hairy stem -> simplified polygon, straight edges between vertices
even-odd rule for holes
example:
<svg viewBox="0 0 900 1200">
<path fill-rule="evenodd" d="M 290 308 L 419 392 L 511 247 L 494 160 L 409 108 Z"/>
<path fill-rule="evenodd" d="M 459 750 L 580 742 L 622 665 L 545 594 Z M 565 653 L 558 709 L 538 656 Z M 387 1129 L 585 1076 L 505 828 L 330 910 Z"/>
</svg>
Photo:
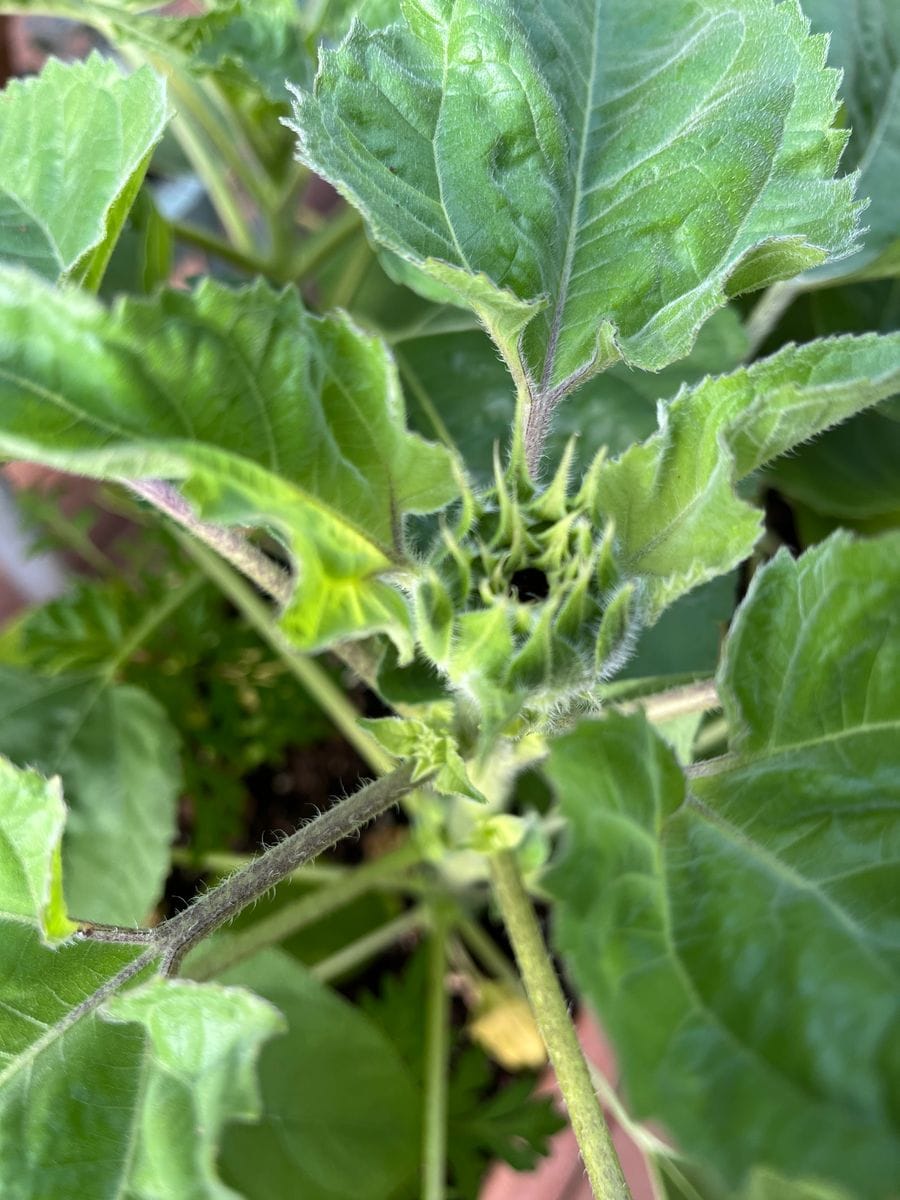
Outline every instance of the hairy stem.
<svg viewBox="0 0 900 1200">
<path fill-rule="evenodd" d="M 397 803 L 402 796 L 412 790 L 413 764 L 405 763 L 391 774 L 367 785 L 305 825 L 255 859 L 244 868 L 198 899 L 185 910 L 166 921 L 154 931 L 154 942 L 162 947 L 164 955 L 163 971 L 170 974 L 177 972 L 180 962 L 189 950 L 264 894 L 304 863 L 312 860 L 344 838 L 356 832 Z"/>
<path fill-rule="evenodd" d="M 643 711 L 649 721 L 658 723 L 678 717 L 707 712 L 722 707 L 714 680 L 707 680 L 692 684 L 660 692 L 626 703 L 621 706 L 623 712 L 636 712 Z"/>
<path fill-rule="evenodd" d="M 129 490 L 149 503 L 214 550 L 255 583 L 282 606 L 287 605 L 293 592 L 293 584 L 288 573 L 239 533 L 232 529 L 201 520 L 192 507 L 175 487 L 161 480 L 122 480 Z"/>
<path fill-rule="evenodd" d="M 195 946 L 303 865 L 360 829 L 390 808 L 412 789 L 413 763 L 404 763 L 390 775 L 370 783 L 305 825 L 198 898 L 187 908 L 150 931 L 85 924 L 80 935 L 100 941 L 132 942 L 146 945 L 148 954 L 162 958 L 162 973 L 175 974 L 184 956 Z"/>
<path fill-rule="evenodd" d="M 532 1009 L 553 1066 L 592 1189 L 596 1200 L 630 1200 L 630 1195 L 596 1096 L 585 1059 L 569 1014 L 565 998 L 544 941 L 515 857 L 511 852 L 502 852 L 492 859 L 492 871 L 495 895 L 515 953 Z"/>
<path fill-rule="evenodd" d="M 524 435 L 525 459 L 531 479 L 538 479 L 546 438 L 551 424 L 552 410 L 550 406 L 539 398 L 535 398 L 528 407 Z"/>
<path fill-rule="evenodd" d="M 360 866 L 331 886 L 322 887 L 279 909 L 270 916 L 254 923 L 251 927 L 233 936 L 220 946 L 214 946 L 185 972 L 196 981 L 209 979 L 242 961 L 261 949 L 275 944 L 346 906 L 375 887 L 384 879 L 417 863 L 421 857 L 418 848 L 410 841 L 397 850 Z"/>
<path fill-rule="evenodd" d="M 298 653 L 285 639 L 265 604 L 218 556 L 211 553 L 193 539 L 177 534 L 179 543 L 213 583 L 232 601 L 248 622 L 279 656 L 293 675 L 345 738 L 376 773 L 383 774 L 391 769 L 393 762 L 373 736 L 357 723 L 358 714 L 344 693 L 316 661 Z"/>
<path fill-rule="evenodd" d="M 428 977 L 426 1005 L 425 1082 L 425 1102 L 422 1168 L 422 1200 L 444 1200 L 446 1193 L 447 1129 L 447 1086 L 448 1082 L 450 998 L 446 985 L 447 953 L 447 926 L 445 914 L 437 914 L 429 946 Z"/>
</svg>

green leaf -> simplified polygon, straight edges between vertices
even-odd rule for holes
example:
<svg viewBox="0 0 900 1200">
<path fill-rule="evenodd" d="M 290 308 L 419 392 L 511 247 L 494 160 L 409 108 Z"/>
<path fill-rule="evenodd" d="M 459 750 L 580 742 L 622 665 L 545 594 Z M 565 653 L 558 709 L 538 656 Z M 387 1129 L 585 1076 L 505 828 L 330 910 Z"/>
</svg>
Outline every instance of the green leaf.
<svg viewBox="0 0 900 1200">
<path fill-rule="evenodd" d="M 0 262 L 25 264 L 49 279 L 69 277 L 96 288 L 139 187 L 153 148 L 160 140 L 168 117 L 164 83 L 146 67 L 125 77 L 113 61 L 93 53 L 85 62 L 65 64 L 51 58 L 38 77 L 12 81 L 0 96 Z"/>
<path fill-rule="evenodd" d="M 0 273 L 0 450 L 10 455 L 105 479 L 161 477 L 179 482 L 205 518 L 224 524 L 273 526 L 284 539 L 299 569 L 296 589 L 282 621 L 287 634 L 305 650 L 385 628 L 404 650 L 408 645 L 408 614 L 401 593 L 378 576 L 404 566 L 403 515 L 441 508 L 457 491 L 450 453 L 405 431 L 404 408 L 393 365 L 380 341 L 362 336 L 345 317 L 314 319 L 304 312 L 294 289 L 276 293 L 261 281 L 237 292 L 206 279 L 194 294 L 167 291 L 147 300 L 127 300 L 108 310 L 73 292 L 56 292 L 23 273 Z"/>
<path fill-rule="evenodd" d="M 249 1200 L 295 1195 L 307 1200 L 385 1200 L 416 1170 L 419 1138 L 418 1098 L 411 1078 L 392 1044 L 370 1020 L 322 984 L 283 951 L 265 951 L 221 976 L 226 982 L 249 985 L 286 1014 L 289 1035 L 264 1049 L 259 1067 L 265 1112 L 259 1125 L 230 1128 L 223 1153 L 223 1176 Z"/>
<path fill-rule="evenodd" d="M 398 760 L 411 759 L 415 762 L 413 782 L 434 774 L 429 786 L 445 795 L 462 795 L 478 801 L 484 801 L 484 797 L 470 780 L 466 765 L 459 751 L 457 732 L 454 728 L 454 708 L 449 702 L 430 705 L 430 710 L 420 718 L 392 718 L 360 719 L 360 724 L 369 731 L 391 757 Z"/>
<path fill-rule="evenodd" d="M 765 475 L 779 491 L 824 515 L 837 517 L 843 522 L 882 518 L 900 512 L 900 483 L 896 469 L 900 430 L 889 402 L 856 417 L 776 462 Z M 877 282 L 818 288 L 797 297 L 779 323 L 769 345 L 775 347 L 786 340 L 804 342 L 841 333 L 892 332 L 900 329 L 900 281 L 885 280 Z"/>
<path fill-rule="evenodd" d="M 148 295 L 167 282 L 172 272 L 174 240 L 171 226 L 159 212 L 148 188 L 142 187 L 130 211 L 104 274 L 99 293 L 107 301 L 123 293 Z"/>
<path fill-rule="evenodd" d="M 529 1071 L 506 1080 L 499 1092 L 492 1087 L 492 1063 L 478 1047 L 467 1045 L 461 1050 L 455 1063 L 448 1090 L 448 1155 L 453 1178 L 459 1197 L 477 1196 L 492 1165 L 502 1160 L 518 1172 L 533 1172 L 542 1159 L 551 1153 L 551 1138 L 566 1125 L 552 1097 L 535 1095 L 535 1078 Z"/>
<path fill-rule="evenodd" d="M 900 513 L 900 480 L 896 466 L 900 458 L 900 423 L 885 412 L 877 408 L 861 414 L 813 444 L 802 447 L 800 453 L 780 460 L 771 474 L 778 489 L 822 514 L 850 520 L 864 520 Z"/>
<path fill-rule="evenodd" d="M 683 391 L 666 407 L 660 407 L 660 431 L 647 441 L 632 447 L 596 475 L 597 508 L 615 522 L 618 552 L 625 571 L 643 577 L 647 618 L 651 623 L 667 605 L 697 585 L 733 569 L 753 549 L 761 530 L 761 513 L 736 497 L 734 483 L 808 438 L 900 390 L 900 334 L 825 339 L 802 347 L 789 346 L 770 358 Z"/>
<path fill-rule="evenodd" d="M 711 580 L 676 601 L 651 628 L 642 631 L 635 653 L 617 678 L 623 679 L 671 675 L 712 673 L 718 662 L 720 645 L 736 603 L 738 581 L 736 571 Z"/>
<path fill-rule="evenodd" d="M 859 171 L 858 193 L 871 201 L 864 215 L 864 230 L 861 249 L 840 262 L 818 268 L 803 281 L 815 285 L 847 278 L 870 279 L 900 274 L 900 217 L 896 200 L 897 181 L 900 176 L 900 9 L 893 0 L 857 0 L 851 7 L 838 0 L 803 0 L 803 8 L 814 30 L 830 34 L 828 62 L 843 72 L 841 95 L 846 114 L 845 120 L 852 133 L 843 165 Z"/>
<path fill-rule="evenodd" d="M 68 907 L 80 918 L 120 924 L 141 925 L 160 896 L 169 868 L 181 774 L 178 759 L 178 738 L 162 707 L 142 690 L 128 686 L 112 686 L 106 674 L 43 676 L 8 666 L 0 666 L 0 751 L 22 766 L 31 764 L 46 773 L 61 775 L 71 806 L 63 846 Z"/>
<path fill-rule="evenodd" d="M 337 51 L 323 51 L 313 94 L 298 91 L 293 119 L 301 160 L 333 183 L 364 215 L 375 238 L 476 311 L 492 333 L 518 380 L 544 406 L 619 358 L 646 369 L 658 369 L 688 353 L 701 323 L 728 297 L 788 277 L 853 249 L 856 225 L 852 178 L 832 180 L 847 135 L 832 128 L 838 74 L 824 69 L 825 39 L 811 37 L 797 3 L 762 0 L 674 0 L 662 7 L 651 0 L 408 0 L 404 22 L 373 33 L 357 22 Z"/>
<path fill-rule="evenodd" d="M 827 1184 L 810 1181 L 790 1181 L 766 1168 L 754 1171 L 739 1195 L 739 1200 L 847 1200 L 849 1194 L 842 1189 L 838 1190 Z M 693 1164 L 668 1158 L 657 1162 L 657 1166 L 665 1184 L 664 1200 L 736 1200 L 734 1190 L 723 1187 L 720 1180 L 711 1180 L 707 1172 L 700 1173 Z"/>
<path fill-rule="evenodd" d="M 289 100 L 285 81 L 312 79 L 312 64 L 303 43 L 297 0 L 268 0 L 264 6 L 238 1 L 219 13 L 205 19 L 206 31 L 190 60 L 191 70 L 209 68 L 226 79 L 241 83 L 251 82 L 271 103 L 287 106 Z"/>
<path fill-rule="evenodd" d="M 612 457 L 654 432 L 659 401 L 675 396 L 684 385 L 698 384 L 705 376 L 723 374 L 740 366 L 747 352 L 746 335 L 735 307 L 730 306 L 716 312 L 701 328 L 689 355 L 658 372 L 648 372 L 618 364 L 589 382 L 557 410 L 547 442 L 547 457 L 551 462 L 559 460 L 569 437 L 577 435 L 574 469 L 586 470 L 601 447 L 606 447 Z"/>
<path fill-rule="evenodd" d="M 65 820 L 65 808 L 58 780 L 47 781 L 33 771 L 20 771 L 0 757 L 0 907 L 0 911 L 12 917 L 35 919 L 43 937 L 50 943 L 68 937 L 76 927 L 66 916 L 61 883 L 61 856 L 59 843 Z"/>
<path fill-rule="evenodd" d="M 835 1186 L 866 1200 L 888 1200 L 900 1175 L 898 988 L 900 984 L 900 774 L 896 750 L 900 737 L 900 535 L 858 543 L 841 534 L 794 563 L 784 551 L 756 577 L 728 642 L 719 686 L 733 732 L 733 754 L 697 770 L 687 785 L 672 754 L 639 716 L 588 722 L 553 744 L 548 769 L 570 823 L 568 849 L 547 883 L 559 902 L 557 936 L 579 983 L 612 1032 L 635 1115 L 664 1121 L 684 1151 L 713 1166 L 733 1189 L 754 1167 Z"/>
<path fill-rule="evenodd" d="M 44 941 L 67 933 L 60 910 L 59 847 L 63 809 L 58 787 L 0 761 L 0 851 L 4 868 L 0 890 L 0 1190 L 5 1200 L 30 1200 L 34 1197 L 201 1196 L 225 1200 L 234 1195 L 218 1181 L 213 1161 L 225 1120 L 253 1119 L 260 1111 L 252 1069 L 261 1043 L 282 1027 L 281 1017 L 267 1002 L 237 989 L 157 979 L 114 999 L 114 991 L 139 977 L 138 948 L 73 938 L 52 949 Z"/>
</svg>

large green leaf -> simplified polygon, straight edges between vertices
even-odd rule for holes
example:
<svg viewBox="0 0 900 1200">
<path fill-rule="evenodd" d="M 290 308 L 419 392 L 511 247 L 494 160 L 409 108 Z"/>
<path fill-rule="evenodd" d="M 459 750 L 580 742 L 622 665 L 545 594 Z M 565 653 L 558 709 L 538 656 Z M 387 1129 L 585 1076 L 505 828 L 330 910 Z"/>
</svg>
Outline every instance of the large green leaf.
<svg viewBox="0 0 900 1200">
<path fill-rule="evenodd" d="M 71 807 L 63 844 L 68 908 L 80 918 L 140 926 L 160 897 L 169 868 L 181 778 L 177 735 L 162 707 L 145 692 L 132 686 L 113 686 L 106 674 L 43 676 L 9 666 L 0 666 L 0 752 L 22 766 L 28 765 L 62 777 Z"/>
<path fill-rule="evenodd" d="M 0 262 L 25 264 L 48 278 L 75 277 L 93 285 L 98 283 L 144 174 L 152 150 L 162 135 L 168 116 L 164 83 L 147 68 L 125 77 L 113 61 L 95 54 L 83 62 L 64 64 L 51 58 L 39 76 L 10 83 L 0 96 Z"/>
<path fill-rule="evenodd" d="M 385 1200 L 415 1173 L 419 1158 L 419 1094 L 397 1051 L 371 1020 L 317 981 L 286 953 L 270 950 L 223 974 L 222 982 L 251 986 L 286 1015 L 290 1034 L 265 1048 L 259 1065 L 264 1111 L 260 1124 L 230 1129 L 222 1162 L 223 1176 L 249 1200 L 295 1195 L 307 1200 Z"/>
<path fill-rule="evenodd" d="M 695 771 L 688 785 L 672 754 L 639 716 L 584 723 L 552 746 L 548 770 L 571 826 L 567 851 L 547 882 L 559 902 L 558 943 L 613 1036 L 634 1110 L 664 1121 L 685 1151 L 713 1165 L 733 1188 L 758 1164 L 790 1177 L 831 1182 L 866 1200 L 888 1200 L 900 1175 L 900 763 L 900 536 L 858 543 L 841 534 L 795 562 L 784 552 L 758 575 L 735 623 L 718 683 L 734 734 L 733 754 Z"/>
<path fill-rule="evenodd" d="M 736 497 L 733 483 L 817 433 L 900 390 L 900 334 L 825 339 L 802 347 L 788 346 L 778 354 L 719 378 L 707 379 L 660 409 L 660 429 L 652 438 L 629 449 L 596 475 L 598 509 L 615 522 L 619 551 L 626 570 L 644 578 L 646 613 L 651 622 L 669 603 L 698 584 L 732 569 L 752 551 L 761 531 L 761 513 Z"/>
<path fill-rule="evenodd" d="M 830 33 L 829 64 L 843 71 L 841 94 L 846 114 L 846 125 L 852 130 L 844 165 L 859 172 L 858 193 L 871 201 L 864 215 L 865 230 L 860 250 L 838 263 L 822 267 L 810 273 L 807 282 L 815 284 L 848 277 L 873 278 L 900 273 L 900 215 L 895 194 L 900 176 L 900 8 L 894 0 L 856 0 L 852 6 L 837 0 L 801 0 L 814 30 Z"/>
<path fill-rule="evenodd" d="M 109 311 L 75 292 L 57 292 L 25 273 L 0 273 L 0 452 L 103 478 L 161 478 L 179 481 L 205 517 L 224 524 L 271 525 L 282 535 L 297 564 L 297 586 L 282 621 L 288 634 L 304 649 L 386 628 L 402 647 L 407 644 L 407 610 L 400 592 L 378 576 L 404 566 L 403 514 L 430 511 L 452 500 L 456 486 L 449 452 L 406 432 L 403 402 L 393 365 L 380 341 L 362 336 L 345 318 L 314 319 L 304 312 L 294 289 L 276 293 L 262 282 L 236 292 L 208 279 L 192 295 L 166 291 L 149 300 L 125 301 Z"/>
<path fill-rule="evenodd" d="M 852 179 L 832 180 L 847 135 L 831 128 L 837 73 L 824 69 L 825 40 L 813 38 L 795 0 L 776 5 L 767 0 L 585 0 L 407 0 L 404 22 L 373 33 L 357 22 L 337 51 L 323 52 L 313 94 L 298 91 L 293 115 L 301 159 L 337 186 L 363 212 L 376 239 L 476 310 L 490 329 L 518 378 L 540 405 L 549 405 L 587 375 L 619 359 L 653 370 L 686 355 L 701 324 L 729 295 L 764 286 L 851 250 L 856 222 Z"/>
<path fill-rule="evenodd" d="M 46 943 L 71 931 L 62 924 L 58 842 L 65 814 L 58 786 L 0 760 L 0 856 L 4 868 L 0 888 L 0 1190 L 5 1200 L 46 1198 L 206 1197 L 224 1200 L 235 1195 L 216 1177 L 215 1156 L 225 1121 L 255 1119 L 260 1110 L 253 1069 L 261 1042 L 283 1028 L 281 1017 L 268 1003 L 240 989 L 155 979 L 115 997 L 117 985 L 126 986 L 138 952 L 136 947 L 96 943 L 76 936 L 52 948 Z"/>
</svg>

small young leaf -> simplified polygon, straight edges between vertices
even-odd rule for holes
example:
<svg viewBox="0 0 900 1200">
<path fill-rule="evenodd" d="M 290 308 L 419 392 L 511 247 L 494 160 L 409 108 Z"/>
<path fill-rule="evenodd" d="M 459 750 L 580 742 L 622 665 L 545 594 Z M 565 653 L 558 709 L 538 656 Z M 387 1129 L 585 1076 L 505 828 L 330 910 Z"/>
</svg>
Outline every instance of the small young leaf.
<svg viewBox="0 0 900 1200">
<path fill-rule="evenodd" d="M 177 736 L 164 711 L 147 693 L 135 687 L 112 685 L 104 674 L 43 676 L 8 666 L 0 666 L 0 751 L 21 766 L 32 765 L 46 773 L 61 775 L 71 808 L 63 843 L 68 908 L 79 918 L 122 924 L 141 924 L 160 897 L 169 866 L 181 778 Z"/>
<path fill-rule="evenodd" d="M 758 575 L 737 618 L 720 677 L 720 691 L 735 734 L 733 755 L 707 765 L 687 785 L 673 755 L 640 717 L 613 716 L 583 725 L 553 744 L 547 770 L 571 825 L 567 852 L 546 882 L 559 902 L 557 940 L 613 1036 L 635 1115 L 662 1120 L 687 1154 L 710 1164 L 734 1188 L 758 1165 L 790 1178 L 818 1179 L 866 1200 L 888 1200 L 900 1175 L 897 1074 L 900 1039 L 896 1000 L 900 983 L 900 880 L 900 778 L 896 750 L 900 733 L 900 638 L 896 600 L 900 584 L 900 535 L 856 544 L 843 534 L 795 562 L 784 553 Z"/>
<path fill-rule="evenodd" d="M 45 943 L 66 933 L 59 914 L 59 841 L 63 810 L 58 788 L 0 762 L 0 853 L 6 868 L 10 844 L 24 845 L 15 858 L 28 869 L 3 871 L 0 887 L 0 1191 L 6 1200 L 28 1200 L 32 1197 L 201 1196 L 225 1200 L 233 1195 L 216 1177 L 215 1157 L 225 1121 L 260 1115 L 253 1066 L 261 1043 L 284 1027 L 281 1017 L 268 1003 L 242 990 L 157 979 L 114 999 L 117 984 L 124 986 L 139 952 L 137 947 L 98 943 L 76 937 L 53 949 Z"/>
<path fill-rule="evenodd" d="M 390 718 L 364 719 L 360 722 L 392 757 L 399 760 L 412 759 L 416 764 L 413 782 L 432 774 L 431 787 L 441 793 L 448 795 L 462 795 L 481 802 L 485 798 L 474 786 L 469 778 L 465 762 L 460 754 L 453 726 L 453 709 L 451 704 L 435 704 L 419 718 Z"/>
<path fill-rule="evenodd" d="M 826 40 L 808 37 L 808 24 L 794 0 L 775 5 L 767 0 L 671 0 L 662 7 L 653 0 L 411 0 L 403 6 L 405 21 L 373 33 L 357 22 L 337 51 L 323 51 L 313 94 L 298 91 L 293 115 L 300 156 L 363 212 L 376 239 L 472 307 L 488 326 L 517 378 L 539 403 L 551 403 L 588 375 L 618 359 L 654 371 L 686 355 L 702 322 L 731 295 L 764 286 L 852 250 L 856 225 L 852 178 L 832 180 L 847 134 L 832 128 L 838 73 L 824 69 Z"/>
<path fill-rule="evenodd" d="M 161 137 L 169 115 L 163 82 L 146 67 L 126 77 L 112 60 L 93 53 L 85 62 L 65 64 L 51 58 L 39 76 L 10 83 L 0 96 L 0 262 L 24 264 L 48 278 L 72 277 L 97 285 L 144 175 L 151 151 Z"/>
<path fill-rule="evenodd" d="M 297 586 L 282 623 L 297 645 L 310 649 L 385 628 L 403 649 L 408 647 L 408 615 L 402 595 L 378 576 L 404 563 L 403 515 L 439 509 L 457 494 L 450 453 L 405 431 L 403 403 L 393 365 L 380 341 L 362 336 L 344 317 L 317 319 L 305 314 L 293 289 L 277 293 L 261 282 L 236 292 L 209 279 L 192 295 L 166 291 L 148 300 L 126 301 L 107 311 L 81 294 L 54 291 L 26 273 L 0 273 L 0 450 L 15 456 L 106 479 L 157 477 L 179 481 L 205 517 L 220 523 L 276 527 L 298 564 Z"/>
</svg>

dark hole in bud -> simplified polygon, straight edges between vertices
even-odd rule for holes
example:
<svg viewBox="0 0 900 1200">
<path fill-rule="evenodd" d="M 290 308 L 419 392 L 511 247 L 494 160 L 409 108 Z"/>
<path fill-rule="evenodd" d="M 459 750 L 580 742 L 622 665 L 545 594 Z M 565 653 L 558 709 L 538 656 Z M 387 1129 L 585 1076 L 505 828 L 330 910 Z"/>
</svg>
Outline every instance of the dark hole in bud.
<svg viewBox="0 0 900 1200">
<path fill-rule="evenodd" d="M 528 567 L 517 570 L 511 577 L 509 587 L 510 593 L 516 592 L 520 601 L 525 602 L 532 602 L 545 600 L 549 593 L 549 581 L 547 575 L 540 569 L 533 567 Z"/>
</svg>

